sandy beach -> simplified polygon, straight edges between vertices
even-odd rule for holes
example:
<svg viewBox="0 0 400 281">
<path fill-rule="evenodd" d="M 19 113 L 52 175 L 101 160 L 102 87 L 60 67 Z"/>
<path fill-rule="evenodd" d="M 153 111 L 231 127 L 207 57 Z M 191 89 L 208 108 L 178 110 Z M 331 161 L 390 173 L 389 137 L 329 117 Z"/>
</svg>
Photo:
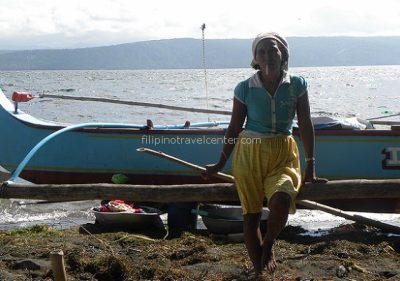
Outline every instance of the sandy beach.
<svg viewBox="0 0 400 281">
<path fill-rule="evenodd" d="M 328 235 L 320 236 L 304 236 L 304 230 L 300 227 L 289 226 L 285 228 L 276 244 L 275 251 L 279 269 L 273 274 L 265 273 L 257 279 L 252 274 L 250 262 L 240 235 L 212 235 L 206 230 L 169 233 L 164 228 L 150 229 L 143 231 L 106 229 L 97 224 L 88 224 L 63 230 L 56 227 L 42 226 L 4 231 L 0 231 L 0 280 L 54 280 L 49 256 L 52 251 L 63 250 L 68 280 L 229 280 L 400 280 L 400 237 L 381 233 L 374 229 L 355 224 L 345 225 L 332 229 Z"/>
</svg>

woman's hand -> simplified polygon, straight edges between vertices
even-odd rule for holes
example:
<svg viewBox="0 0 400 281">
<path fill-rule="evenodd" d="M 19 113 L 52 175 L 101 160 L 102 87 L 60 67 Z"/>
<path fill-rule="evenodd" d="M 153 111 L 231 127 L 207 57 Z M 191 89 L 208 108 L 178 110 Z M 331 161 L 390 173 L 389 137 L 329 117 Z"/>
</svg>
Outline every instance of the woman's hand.
<svg viewBox="0 0 400 281">
<path fill-rule="evenodd" d="M 324 178 L 318 178 L 316 175 L 315 169 L 315 165 L 314 161 L 310 161 L 306 162 L 305 174 L 304 175 L 303 184 L 304 182 L 319 183 L 324 183 L 328 182 L 328 179 Z"/>
<path fill-rule="evenodd" d="M 204 173 L 202 173 L 202 177 L 206 180 L 208 180 L 213 177 L 213 175 L 217 174 L 219 172 L 223 169 L 224 165 L 224 163 L 218 162 L 214 164 L 210 164 L 205 166 L 206 170 L 206 172 Z"/>
</svg>

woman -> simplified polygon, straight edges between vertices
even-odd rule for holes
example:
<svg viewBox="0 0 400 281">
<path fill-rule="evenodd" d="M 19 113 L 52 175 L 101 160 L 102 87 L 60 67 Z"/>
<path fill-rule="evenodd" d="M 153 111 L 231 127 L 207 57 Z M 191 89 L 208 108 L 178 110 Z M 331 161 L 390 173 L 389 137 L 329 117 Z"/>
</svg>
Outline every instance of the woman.
<svg viewBox="0 0 400 281">
<path fill-rule="evenodd" d="M 272 273 L 276 268 L 273 247 L 275 240 L 287 222 L 288 214 L 295 212 L 295 200 L 302 182 L 301 177 L 299 155 L 297 145 L 292 135 L 292 126 L 295 113 L 297 113 L 300 134 L 304 147 L 305 160 L 306 164 L 303 181 L 318 182 L 325 182 L 325 179 L 317 179 L 315 171 L 314 144 L 314 131 L 310 115 L 307 87 L 307 83 L 303 77 L 288 73 L 288 65 L 289 51 L 287 41 L 277 33 L 260 33 L 254 40 L 252 44 L 253 60 L 251 64 L 258 71 L 248 79 L 239 83 L 235 89 L 232 116 L 225 138 L 236 141 L 225 141 L 218 164 L 207 165 L 207 176 L 222 170 L 234 147 L 233 162 L 233 173 L 244 216 L 244 240 L 251 261 L 257 275 L 265 268 Z M 266 236 L 262 237 L 260 230 L 260 220 L 264 197 L 268 198 L 268 206 L 270 211 Z M 246 118 L 245 130 L 241 130 Z"/>
</svg>

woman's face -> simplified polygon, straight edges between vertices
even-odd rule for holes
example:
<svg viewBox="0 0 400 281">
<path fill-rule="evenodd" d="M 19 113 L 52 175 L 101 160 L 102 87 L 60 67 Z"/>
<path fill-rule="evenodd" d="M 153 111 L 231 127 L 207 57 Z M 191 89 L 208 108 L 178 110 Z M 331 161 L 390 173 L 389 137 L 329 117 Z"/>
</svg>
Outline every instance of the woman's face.
<svg viewBox="0 0 400 281">
<path fill-rule="evenodd" d="M 264 39 L 257 45 L 255 55 L 255 62 L 259 65 L 261 70 L 263 71 L 267 70 L 266 73 L 273 72 L 280 72 L 281 68 L 282 60 L 282 54 L 279 48 L 278 42 L 276 40 L 267 38 L 268 39 Z"/>
</svg>

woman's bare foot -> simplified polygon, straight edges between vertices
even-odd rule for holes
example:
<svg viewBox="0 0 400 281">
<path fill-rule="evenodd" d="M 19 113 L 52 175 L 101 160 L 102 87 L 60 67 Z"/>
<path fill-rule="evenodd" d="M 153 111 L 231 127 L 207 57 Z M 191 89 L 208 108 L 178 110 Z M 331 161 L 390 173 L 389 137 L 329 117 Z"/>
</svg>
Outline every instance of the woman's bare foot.
<svg viewBox="0 0 400 281">
<path fill-rule="evenodd" d="M 262 268 L 266 269 L 269 273 L 273 273 L 276 270 L 277 266 L 272 246 L 267 245 L 263 247 L 263 250 L 261 262 Z"/>
<path fill-rule="evenodd" d="M 247 273 L 247 279 L 245 280 L 255 280 L 253 281 L 262 280 L 259 278 L 262 278 L 262 272 L 260 271 L 258 271 L 253 268 L 254 269 L 249 270 Z"/>
</svg>

